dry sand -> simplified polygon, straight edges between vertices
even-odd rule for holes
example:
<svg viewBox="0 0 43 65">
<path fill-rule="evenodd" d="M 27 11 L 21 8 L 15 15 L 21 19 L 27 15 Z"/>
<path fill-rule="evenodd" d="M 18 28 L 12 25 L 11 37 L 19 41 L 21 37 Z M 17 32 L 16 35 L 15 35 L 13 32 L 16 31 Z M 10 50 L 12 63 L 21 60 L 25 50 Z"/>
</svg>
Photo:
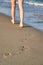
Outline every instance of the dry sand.
<svg viewBox="0 0 43 65">
<path fill-rule="evenodd" d="M 17 23 L 13 25 L 10 21 L 11 19 L 11 18 L 5 15 L 1 14 L 0 15 L 0 65 L 43 65 L 43 32 L 37 30 L 29 26 L 25 25 L 24 28 L 19 28 L 19 23 L 15 22 Z"/>
</svg>

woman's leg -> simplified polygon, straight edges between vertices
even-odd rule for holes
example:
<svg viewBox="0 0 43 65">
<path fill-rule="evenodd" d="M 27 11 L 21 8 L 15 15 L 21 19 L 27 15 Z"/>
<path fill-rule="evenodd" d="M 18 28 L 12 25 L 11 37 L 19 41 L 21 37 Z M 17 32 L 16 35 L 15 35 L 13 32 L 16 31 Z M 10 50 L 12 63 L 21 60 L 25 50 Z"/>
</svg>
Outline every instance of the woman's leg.
<svg viewBox="0 0 43 65">
<path fill-rule="evenodd" d="M 24 16 L 24 12 L 23 1 L 25 0 L 18 0 L 19 7 L 20 11 L 20 27 L 23 27 L 23 22 Z"/>
<path fill-rule="evenodd" d="M 12 6 L 11 10 L 12 18 L 11 22 L 14 24 L 15 22 L 15 12 L 16 4 L 16 0 L 11 0 Z"/>
</svg>

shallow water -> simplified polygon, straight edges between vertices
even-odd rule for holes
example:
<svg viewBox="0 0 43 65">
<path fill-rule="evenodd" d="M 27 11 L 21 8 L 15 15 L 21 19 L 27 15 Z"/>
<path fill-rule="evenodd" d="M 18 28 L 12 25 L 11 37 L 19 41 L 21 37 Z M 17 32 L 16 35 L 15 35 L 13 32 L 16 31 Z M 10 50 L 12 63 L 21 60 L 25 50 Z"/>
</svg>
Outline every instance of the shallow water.
<svg viewBox="0 0 43 65">
<path fill-rule="evenodd" d="M 39 30 L 43 31 L 43 7 L 37 6 L 35 6 L 31 5 L 33 6 L 26 4 L 24 4 L 24 12 L 25 14 L 24 19 L 24 23 L 25 23 Z M 9 16 L 11 16 L 11 3 L 7 3 L 9 2 L 5 3 L 0 3 L 0 13 L 3 13 Z M 16 19 L 19 20 L 20 18 L 18 14 L 19 14 L 19 9 L 17 4 L 16 11 Z M 6 12 L 7 12 L 7 13 L 6 14 Z"/>
</svg>

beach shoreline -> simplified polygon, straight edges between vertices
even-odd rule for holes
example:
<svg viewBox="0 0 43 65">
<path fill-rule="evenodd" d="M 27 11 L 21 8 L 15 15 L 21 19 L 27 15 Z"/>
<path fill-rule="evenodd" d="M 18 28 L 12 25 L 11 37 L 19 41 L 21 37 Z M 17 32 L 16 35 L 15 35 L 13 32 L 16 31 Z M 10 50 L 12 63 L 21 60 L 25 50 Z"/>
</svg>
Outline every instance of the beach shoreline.
<svg viewBox="0 0 43 65">
<path fill-rule="evenodd" d="M 19 28 L 19 23 L 17 22 L 13 25 L 10 20 L 11 20 L 11 17 L 7 16 L 3 14 L 0 14 L 0 65 L 43 65 L 43 32 L 40 31 L 35 29 L 32 27 L 24 24 L 24 28 Z M 40 62 L 39 63 L 39 61 L 40 61 Z"/>
<path fill-rule="evenodd" d="M 24 16 L 25 14 L 24 19 L 24 23 L 29 25 L 43 32 L 43 7 L 37 6 L 37 7 L 33 5 L 32 7 L 32 5 L 24 4 L 24 14 L 25 12 Z M 6 15 L 11 17 L 11 4 L 7 3 L 3 3 L 0 7 L 0 13 L 2 13 Z M 19 13 L 18 5 L 17 4 L 16 13 L 16 17 L 14 17 L 18 20 L 20 20 L 20 16 L 18 15 Z M 26 9 L 27 7 L 27 11 Z M 6 12 L 7 12 L 7 13 L 6 14 Z"/>
</svg>

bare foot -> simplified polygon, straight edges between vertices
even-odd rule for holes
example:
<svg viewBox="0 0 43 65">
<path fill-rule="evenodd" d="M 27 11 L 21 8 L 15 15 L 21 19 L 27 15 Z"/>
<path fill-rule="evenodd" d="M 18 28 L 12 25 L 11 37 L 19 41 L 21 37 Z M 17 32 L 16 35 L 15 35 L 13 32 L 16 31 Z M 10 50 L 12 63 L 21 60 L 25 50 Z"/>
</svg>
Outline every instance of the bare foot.
<svg viewBox="0 0 43 65">
<path fill-rule="evenodd" d="M 13 25 L 15 23 L 13 19 L 12 18 L 11 22 Z"/>
<path fill-rule="evenodd" d="M 19 27 L 22 28 L 24 27 L 22 23 L 22 26 L 20 23 Z"/>
</svg>

